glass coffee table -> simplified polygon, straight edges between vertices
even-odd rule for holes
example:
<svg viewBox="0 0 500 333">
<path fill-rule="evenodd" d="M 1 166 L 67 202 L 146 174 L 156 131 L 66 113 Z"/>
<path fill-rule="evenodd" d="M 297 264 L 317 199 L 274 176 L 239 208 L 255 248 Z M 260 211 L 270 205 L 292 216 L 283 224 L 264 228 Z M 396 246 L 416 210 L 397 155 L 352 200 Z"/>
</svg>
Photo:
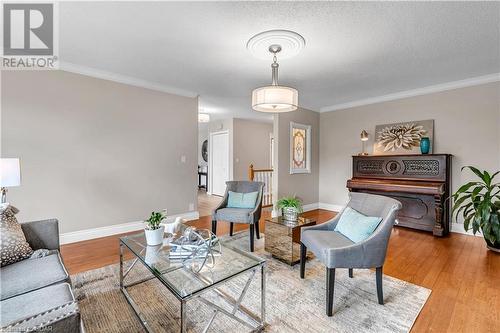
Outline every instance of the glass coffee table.
<svg viewBox="0 0 500 333">
<path fill-rule="evenodd" d="M 126 289 L 153 279 L 158 279 L 164 287 L 168 289 L 180 302 L 180 332 L 186 332 L 186 323 L 188 319 L 186 315 L 186 302 L 195 298 L 211 307 L 214 311 L 207 323 L 203 332 L 208 331 L 217 315 L 221 313 L 248 327 L 253 331 L 259 331 L 264 327 L 265 315 L 265 260 L 221 242 L 221 254 L 215 257 L 215 263 L 212 268 L 204 266 L 201 271 L 196 272 L 185 266 L 180 258 L 171 258 L 170 252 L 173 247 L 169 244 L 154 246 L 147 246 L 143 232 L 120 238 L 120 289 L 147 332 L 152 332 L 152 329 L 129 293 Z M 260 307 L 260 314 L 254 313 L 241 304 L 249 288 L 251 282 L 256 275 L 260 275 L 261 302 Z M 245 273 L 249 274 L 239 296 L 233 297 L 220 289 L 223 284 Z M 153 275 L 126 284 L 124 281 L 137 263 L 145 266 Z M 232 307 L 231 312 L 203 296 L 210 292 L 214 293 Z M 130 251 L 134 257 L 129 265 L 125 267 L 128 262 L 124 262 L 125 251 Z"/>
<path fill-rule="evenodd" d="M 293 266 L 300 261 L 300 235 L 302 227 L 311 226 L 316 224 L 316 220 L 302 217 L 299 217 L 296 222 L 291 222 L 284 219 L 281 217 L 269 218 L 265 220 L 265 250 L 273 255 L 273 257 L 286 263 Z M 307 250 L 307 256 L 312 258 L 312 253 Z"/>
</svg>

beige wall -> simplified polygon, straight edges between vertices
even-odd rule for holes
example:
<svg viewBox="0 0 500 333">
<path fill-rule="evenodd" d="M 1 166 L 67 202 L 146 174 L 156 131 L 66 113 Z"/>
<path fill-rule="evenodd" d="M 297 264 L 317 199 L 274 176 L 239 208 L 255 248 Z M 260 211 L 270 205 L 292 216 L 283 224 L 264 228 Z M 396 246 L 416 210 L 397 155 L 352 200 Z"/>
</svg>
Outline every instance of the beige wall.
<svg viewBox="0 0 500 333">
<path fill-rule="evenodd" d="M 168 209 L 169 214 L 188 212 L 190 203 L 196 206 L 197 124 L 198 99 L 178 96 L 60 71 L 2 72 L 2 131 L 1 135 L 2 157 L 20 157 L 22 166 L 22 185 L 9 191 L 9 201 L 21 209 L 20 220 L 28 220 L 54 217 L 59 219 L 61 232 L 68 232 L 141 220 L 153 210 Z M 186 162 L 180 161 L 183 155 Z"/>
<path fill-rule="evenodd" d="M 359 107 L 320 114 L 320 163 L 319 200 L 323 203 L 342 205 L 348 200 L 346 182 L 352 175 L 352 156 L 361 151 L 360 131 L 364 129 L 369 132 L 370 140 L 367 144 L 370 154 L 372 151 L 375 125 L 380 124 L 417 120 L 434 119 L 434 153 L 453 153 L 452 182 L 452 189 L 456 190 L 459 185 L 471 179 L 470 173 L 461 173 L 460 168 L 465 165 L 472 165 L 492 171 L 500 169 L 500 82 L 459 89 Z"/>
<path fill-rule="evenodd" d="M 255 121 L 234 118 L 233 123 L 233 162 L 234 170 L 233 179 L 238 180 L 248 180 L 248 168 L 251 163 L 256 168 L 270 168 L 270 139 L 273 132 L 273 124 Z"/>
<path fill-rule="evenodd" d="M 303 200 L 303 204 L 313 204 L 318 202 L 319 196 L 319 148 L 320 126 L 319 127 L 320 114 L 316 112 L 300 108 L 299 110 L 292 112 L 277 114 L 274 117 L 275 159 L 274 164 L 277 168 L 277 172 L 274 181 L 274 188 L 278 189 L 277 198 L 274 193 L 274 199 L 289 195 L 296 195 Z M 290 174 L 290 122 L 294 122 L 306 125 L 311 125 L 311 134 L 312 138 L 311 145 L 311 173 L 307 174 Z"/>
</svg>

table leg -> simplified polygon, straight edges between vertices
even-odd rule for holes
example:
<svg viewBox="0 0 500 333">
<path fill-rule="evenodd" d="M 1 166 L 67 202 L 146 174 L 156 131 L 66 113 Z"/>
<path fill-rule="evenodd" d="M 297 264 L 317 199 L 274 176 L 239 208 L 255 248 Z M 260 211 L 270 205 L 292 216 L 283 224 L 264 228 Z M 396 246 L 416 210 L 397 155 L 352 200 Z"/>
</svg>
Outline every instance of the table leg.
<svg viewBox="0 0 500 333">
<path fill-rule="evenodd" d="M 181 333 L 185 333 L 186 331 L 186 306 L 187 304 L 183 301 L 181 301 L 181 310 L 180 308 L 181 314 Z"/>
<path fill-rule="evenodd" d="M 261 324 L 264 325 L 265 323 L 265 303 L 266 285 L 265 266 L 265 264 L 262 264 L 261 267 Z"/>
<path fill-rule="evenodd" d="M 123 280 L 124 280 L 123 267 L 123 245 L 120 241 L 120 274 L 119 278 L 120 284 L 120 288 L 122 289 L 124 285 Z"/>
</svg>

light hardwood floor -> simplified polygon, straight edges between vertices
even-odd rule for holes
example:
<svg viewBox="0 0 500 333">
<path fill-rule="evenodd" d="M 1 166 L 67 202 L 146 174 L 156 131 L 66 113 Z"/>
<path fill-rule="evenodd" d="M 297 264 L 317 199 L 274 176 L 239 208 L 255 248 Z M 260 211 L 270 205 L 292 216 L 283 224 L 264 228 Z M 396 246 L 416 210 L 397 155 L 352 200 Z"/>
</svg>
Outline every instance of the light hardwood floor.
<svg viewBox="0 0 500 333">
<path fill-rule="evenodd" d="M 432 293 L 415 323 L 411 332 L 500 332 L 500 255 L 487 251 L 483 238 L 456 234 L 443 238 L 435 238 L 430 234 L 402 228 L 393 228 L 386 262 L 384 268 L 384 274 L 432 289 Z M 118 262 L 118 235 L 66 245 L 62 246 L 62 254 L 70 275 Z M 332 218 L 336 213 L 324 210 L 315 210 L 304 214 L 315 218 L 320 222 L 324 222 Z M 189 223 L 201 228 L 210 228 L 211 222 L 208 216 Z M 227 234 L 229 229 L 228 223 L 219 223 L 218 234 Z M 234 230 L 243 230 L 245 226 L 237 225 Z M 261 231 L 265 232 L 263 221 L 261 221 Z M 323 312 L 324 308 L 317 310 Z"/>
<path fill-rule="evenodd" d="M 217 196 L 213 195 L 209 195 L 203 190 L 198 190 L 198 211 L 201 217 L 211 215 L 214 208 L 216 208 L 219 203 L 221 202 L 222 198 L 222 197 Z"/>
</svg>

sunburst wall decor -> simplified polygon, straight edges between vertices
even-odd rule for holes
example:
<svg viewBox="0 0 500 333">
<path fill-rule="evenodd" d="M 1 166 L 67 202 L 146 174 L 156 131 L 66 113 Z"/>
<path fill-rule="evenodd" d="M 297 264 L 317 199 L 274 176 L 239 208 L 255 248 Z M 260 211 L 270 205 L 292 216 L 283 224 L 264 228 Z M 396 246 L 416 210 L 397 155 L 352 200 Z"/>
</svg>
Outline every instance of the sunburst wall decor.
<svg viewBox="0 0 500 333">
<path fill-rule="evenodd" d="M 432 153 L 433 132 L 434 122 L 433 120 L 424 120 L 422 121 L 416 121 L 400 123 L 376 125 L 375 132 L 374 155 L 408 154 L 420 154 L 420 142 L 423 137 L 429 137 L 431 144 L 430 153 Z"/>
</svg>

